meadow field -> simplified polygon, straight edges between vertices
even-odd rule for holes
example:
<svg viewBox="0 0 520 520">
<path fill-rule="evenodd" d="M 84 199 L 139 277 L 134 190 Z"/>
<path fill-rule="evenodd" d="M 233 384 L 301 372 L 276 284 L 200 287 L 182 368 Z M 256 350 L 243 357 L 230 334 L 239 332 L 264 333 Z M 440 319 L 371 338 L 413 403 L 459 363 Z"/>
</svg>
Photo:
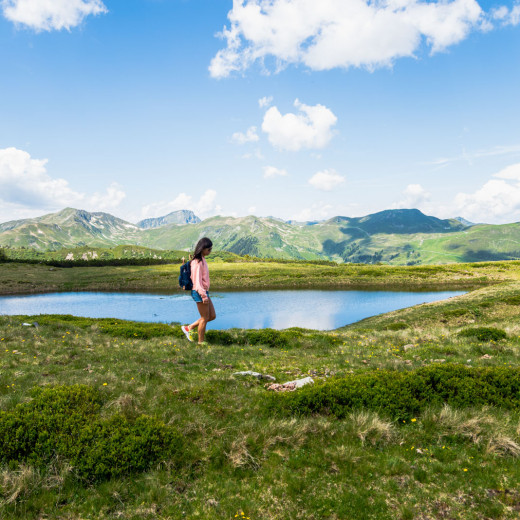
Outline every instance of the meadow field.
<svg viewBox="0 0 520 520">
<path fill-rule="evenodd" d="M 353 287 L 468 288 L 467 295 L 376 316 L 334 331 L 320 332 L 305 329 L 208 331 L 206 348 L 187 341 L 177 323 L 172 325 L 60 316 L 0 316 L 0 518 L 13 519 L 280 519 L 517 519 L 520 515 L 520 262 L 499 262 L 428 267 L 338 266 L 263 263 L 210 265 L 213 288 L 226 289 L 289 287 Z M 6 264 L 0 266 L 0 285 L 3 294 L 63 290 L 174 290 L 179 266 L 73 268 L 49 270 L 49 266 Z M 280 383 L 311 375 L 315 383 L 294 392 L 277 393 L 267 389 L 267 380 L 233 374 L 249 370 L 273 376 Z"/>
<path fill-rule="evenodd" d="M 351 264 L 337 264 L 319 265 L 302 262 L 290 262 L 282 263 L 272 262 L 210 262 L 212 290 L 249 290 L 275 288 L 318 288 L 322 287 L 341 288 L 423 288 L 427 289 L 474 288 L 484 285 L 520 279 L 520 261 L 455 264 L 426 266 L 398 266 Z M 180 264 L 142 266 L 66 267 L 51 267 L 41 264 L 5 263 L 0 265 L 0 295 L 62 291 L 86 291 L 90 290 L 113 291 L 179 291 L 178 282 Z"/>
</svg>

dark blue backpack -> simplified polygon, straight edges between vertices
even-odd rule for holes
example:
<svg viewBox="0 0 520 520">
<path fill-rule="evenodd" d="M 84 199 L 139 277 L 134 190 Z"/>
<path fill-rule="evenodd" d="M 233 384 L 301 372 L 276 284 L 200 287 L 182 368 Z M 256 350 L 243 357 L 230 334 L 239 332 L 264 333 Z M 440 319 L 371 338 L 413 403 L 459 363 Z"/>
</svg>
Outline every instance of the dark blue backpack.
<svg viewBox="0 0 520 520">
<path fill-rule="evenodd" d="M 182 289 L 187 290 L 193 290 L 193 284 L 191 278 L 191 261 L 189 261 L 185 263 L 180 267 L 179 285 Z"/>
</svg>

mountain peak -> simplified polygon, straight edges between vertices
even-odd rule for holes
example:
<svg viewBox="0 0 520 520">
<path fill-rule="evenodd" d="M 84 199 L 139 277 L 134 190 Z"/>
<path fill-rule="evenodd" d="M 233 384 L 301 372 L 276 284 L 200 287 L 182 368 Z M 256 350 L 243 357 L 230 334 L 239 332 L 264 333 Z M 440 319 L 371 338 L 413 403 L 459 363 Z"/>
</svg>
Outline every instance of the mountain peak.
<svg viewBox="0 0 520 520">
<path fill-rule="evenodd" d="M 201 222 L 200 218 L 195 215 L 192 210 L 178 210 L 161 217 L 144 219 L 135 224 L 142 229 L 150 229 L 160 227 L 171 224 L 181 225 L 190 224 L 195 224 Z"/>
</svg>

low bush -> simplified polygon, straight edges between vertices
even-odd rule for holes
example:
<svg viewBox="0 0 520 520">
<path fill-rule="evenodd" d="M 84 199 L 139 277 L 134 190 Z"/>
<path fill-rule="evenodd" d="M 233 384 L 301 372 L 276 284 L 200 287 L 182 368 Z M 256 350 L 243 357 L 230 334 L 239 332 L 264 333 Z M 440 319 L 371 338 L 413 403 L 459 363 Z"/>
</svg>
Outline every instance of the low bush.
<svg viewBox="0 0 520 520">
<path fill-rule="evenodd" d="M 118 337 L 132 338 L 149 339 L 155 337 L 166 337 L 164 336 L 184 337 L 180 327 L 172 327 L 168 325 L 159 323 L 149 323 L 133 322 L 121 320 L 101 320 L 98 324 L 100 331 L 111 336 Z"/>
<path fill-rule="evenodd" d="M 501 329 L 489 327 L 477 327 L 475 328 L 470 328 L 462 330 L 458 335 L 461 337 L 474 338 L 479 341 L 484 342 L 493 341 L 497 341 L 508 338 L 505 331 Z"/>
<path fill-rule="evenodd" d="M 213 344 L 226 345 L 230 345 L 236 343 L 236 339 L 230 332 L 219 330 L 210 330 L 205 333 L 205 338 L 209 343 Z"/>
<path fill-rule="evenodd" d="M 396 322 L 394 323 L 389 324 L 384 328 L 387 330 L 396 331 L 403 330 L 409 327 L 409 325 L 403 322 Z"/>
<path fill-rule="evenodd" d="M 254 346 L 257 345 L 265 345 L 271 348 L 280 347 L 287 347 L 289 344 L 289 338 L 287 337 L 287 333 L 273 329 L 267 328 L 266 329 L 254 330 L 249 330 L 245 332 L 243 336 L 247 344 Z"/>
<path fill-rule="evenodd" d="M 71 315 L 43 315 L 39 316 L 24 317 L 24 321 L 28 319 L 37 321 L 39 325 L 55 325 L 63 327 L 68 327 L 89 328 L 96 325 L 100 331 L 111 336 L 116 337 L 147 339 L 155 337 L 160 337 L 171 336 L 180 338 L 184 336 L 179 326 L 173 327 L 169 325 L 161 323 L 152 323 L 138 322 L 108 318 L 102 318 L 98 319 L 92 318 L 79 317 Z"/>
<path fill-rule="evenodd" d="M 42 470 L 55 458 L 69 462 L 78 476 L 88 481 L 92 481 L 144 471 L 162 459 L 180 461 L 184 451 L 182 436 L 171 427 L 154 418 L 141 416 L 132 419 L 119 415 L 106 418 L 99 416 L 103 400 L 99 392 L 88 386 L 75 385 L 33 390 L 33 401 L 17 405 L 11 412 L 0 412 L 0 464 L 27 463 Z"/>
<path fill-rule="evenodd" d="M 460 317 L 465 315 L 469 313 L 468 309 L 457 308 L 459 309 L 455 309 L 447 310 L 443 312 L 443 316 L 447 318 Z"/>
<path fill-rule="evenodd" d="M 315 385 L 304 387 L 296 392 L 272 395 L 267 404 L 270 411 L 278 411 L 283 414 L 304 415 L 317 413 L 333 415 L 339 418 L 344 418 L 353 410 L 368 409 L 390 418 L 402 421 L 406 421 L 423 411 L 426 407 L 446 404 L 460 408 L 486 405 L 514 409 L 520 408 L 520 369 L 505 367 L 470 368 L 462 365 L 447 364 L 424 367 L 413 371 L 382 371 L 354 374 Z"/>
</svg>

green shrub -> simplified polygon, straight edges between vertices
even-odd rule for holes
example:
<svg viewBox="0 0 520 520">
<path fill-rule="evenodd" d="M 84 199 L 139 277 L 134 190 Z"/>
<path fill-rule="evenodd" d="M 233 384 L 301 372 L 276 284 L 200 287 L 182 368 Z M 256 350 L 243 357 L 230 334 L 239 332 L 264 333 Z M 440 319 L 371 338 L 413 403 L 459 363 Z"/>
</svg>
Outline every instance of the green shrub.
<svg viewBox="0 0 520 520">
<path fill-rule="evenodd" d="M 32 316 L 24 319 L 37 321 L 41 325 L 54 325 L 62 327 L 70 327 L 89 328 L 96 325 L 100 331 L 111 336 L 116 337 L 147 339 L 155 337 L 161 337 L 170 336 L 180 338 L 184 336 L 179 326 L 173 327 L 169 325 L 161 323 L 150 323 L 138 322 L 108 318 L 103 318 L 99 319 L 80 317 L 69 315 L 43 315 L 39 316 Z"/>
<path fill-rule="evenodd" d="M 464 407 L 488 405 L 512 409 L 520 408 L 520 368 L 498 367 L 471 368 L 460 365 L 445 364 L 428 366 L 412 371 L 397 372 L 382 371 L 353 374 L 340 379 L 330 380 L 320 384 L 304 387 L 296 392 L 272 395 L 268 404 L 269 410 L 276 410 L 293 415 L 302 415 L 318 413 L 329 414 L 343 419 L 352 409 L 369 409 L 393 419 L 407 420 L 423 411 L 428 406 L 446 404 L 455 407 Z"/>
<path fill-rule="evenodd" d="M 443 316 L 447 318 L 459 317 L 468 314 L 468 309 L 465 309 L 459 308 L 457 309 L 447 310 L 443 312 Z"/>
<path fill-rule="evenodd" d="M 408 324 L 407 324 L 403 322 L 396 322 L 390 324 L 385 327 L 386 330 L 396 331 L 403 330 L 409 327 Z"/>
<path fill-rule="evenodd" d="M 116 415 L 108 419 L 97 421 L 82 429 L 71 453 L 71 462 L 79 476 L 88 480 L 98 480 L 146 471 L 153 464 L 166 458 L 175 459 L 182 452 L 183 444 L 182 437 L 162 422 L 151 417 L 141 416 L 132 422 L 120 415 Z"/>
<path fill-rule="evenodd" d="M 143 471 L 163 459 L 179 461 L 184 451 L 182 437 L 171 427 L 154 418 L 143 416 L 128 418 L 119 414 L 105 419 L 100 416 L 102 398 L 99 392 L 88 386 L 75 385 L 35 390 L 33 400 L 16 406 L 12 411 L 0 413 L 0 463 L 7 464 L 23 462 L 43 469 L 57 457 L 72 464 L 77 475 L 86 480 L 93 481 Z"/>
<path fill-rule="evenodd" d="M 516 295 L 518 296 L 513 296 L 508 298 L 504 300 L 504 302 L 510 305 L 520 305 L 520 295 Z"/>
<path fill-rule="evenodd" d="M 33 390 L 33 400 L 19 405 L 11 412 L 0 412 L 0 461 L 7 462 L 14 460 L 19 461 L 26 461 L 37 465 L 44 465 L 51 460 L 57 452 L 68 451 L 70 443 L 75 442 L 74 436 L 98 415 L 102 403 L 100 395 L 90 387 L 75 385 L 73 386 L 41 389 L 37 388 Z"/>
<path fill-rule="evenodd" d="M 144 323 L 121 320 L 100 320 L 99 325 L 100 331 L 111 336 L 116 337 L 147 339 L 158 337 L 172 336 L 182 338 L 184 335 L 179 327 L 170 327 L 169 325 L 158 323 Z"/>
<path fill-rule="evenodd" d="M 208 342 L 212 344 L 227 345 L 231 345 L 237 342 L 232 334 L 226 331 L 218 330 L 210 330 L 206 332 L 205 338 Z"/>
<path fill-rule="evenodd" d="M 490 327 L 477 327 L 475 328 L 470 328 L 462 330 L 458 335 L 462 337 L 474 338 L 481 342 L 494 341 L 498 341 L 507 338 L 507 334 L 504 330 Z"/>
<path fill-rule="evenodd" d="M 286 347 L 290 344 L 287 335 L 282 331 L 266 328 L 266 329 L 246 331 L 244 335 L 246 343 L 250 345 L 265 345 L 272 348 L 277 347 Z"/>
</svg>

